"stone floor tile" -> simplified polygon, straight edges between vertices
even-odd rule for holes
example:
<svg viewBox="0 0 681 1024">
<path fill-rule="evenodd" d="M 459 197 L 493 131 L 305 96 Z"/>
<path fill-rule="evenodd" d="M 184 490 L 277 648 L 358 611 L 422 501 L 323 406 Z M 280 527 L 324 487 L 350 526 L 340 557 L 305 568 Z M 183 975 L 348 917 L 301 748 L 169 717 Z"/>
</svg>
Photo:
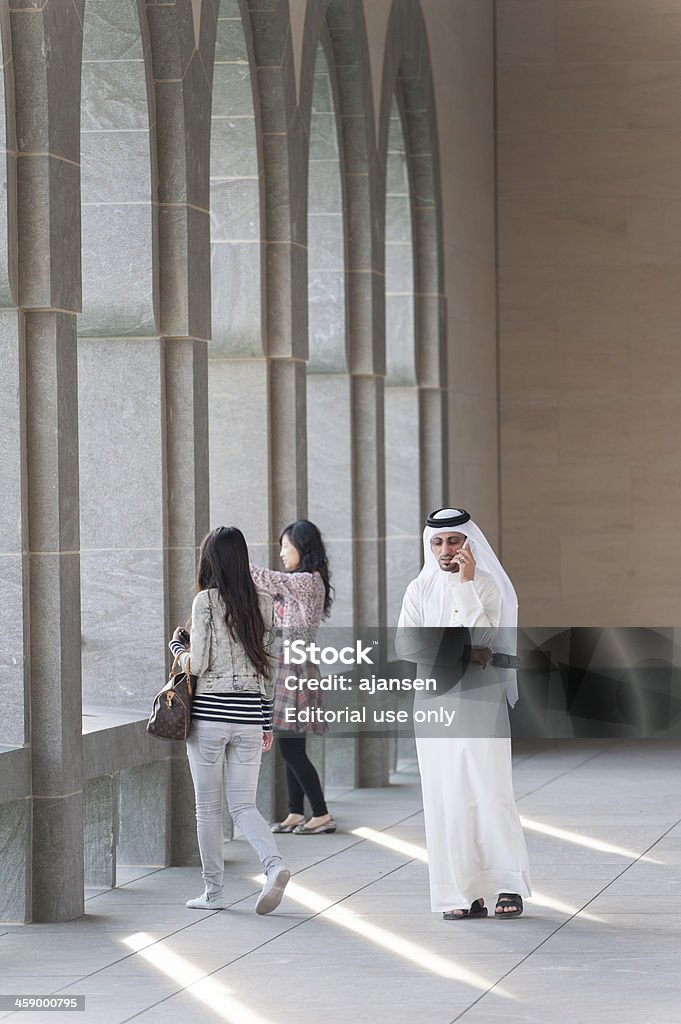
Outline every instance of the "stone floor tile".
<svg viewBox="0 0 681 1024">
<path fill-rule="evenodd" d="M 132 1018 L 144 1024 L 176 1020 L 243 1024 L 245 1008 L 259 1015 L 262 1024 L 451 1024 L 561 1024 L 574 1018 L 583 1024 L 678 1024 L 677 978 L 681 936 L 677 913 L 681 889 L 681 828 L 677 796 L 679 753 L 674 745 L 577 741 L 572 743 L 516 745 L 516 785 L 521 815 L 594 842 L 595 848 L 527 830 L 536 899 L 527 899 L 524 917 L 515 921 L 445 922 L 430 910 L 419 778 L 411 760 L 388 789 L 334 792 L 333 809 L 341 828 L 329 837 L 279 837 L 279 846 L 294 874 L 293 885 L 275 913 L 262 918 L 253 913 L 261 869 L 244 839 L 225 844 L 225 880 L 231 902 L 229 910 L 204 914 L 185 909 L 183 900 L 203 890 L 199 869 L 126 867 L 119 872 L 116 890 L 89 890 L 85 916 L 67 924 L 0 926 L 1 986 L 29 985 L 28 962 L 43 985 L 88 994 L 86 1024 L 120 1024 Z M 417 848 L 415 857 L 353 834 L 362 825 Z M 147 952 L 132 953 L 124 940 L 144 932 L 152 937 Z M 324 981 L 306 985 L 291 998 L 291 978 L 300 978 L 303 963 L 306 977 Z M 181 970 L 193 970 L 210 979 L 188 987 Z M 306 899 L 322 898 L 322 912 L 294 898 L 296 892 Z M 20 1024 L 44 1024 L 44 1015 L 22 1014 Z M 599 849 L 599 842 L 622 848 L 619 852 Z M 218 997 L 208 1006 L 199 996 Z M 636 859 L 651 844 L 647 859 Z"/>
</svg>

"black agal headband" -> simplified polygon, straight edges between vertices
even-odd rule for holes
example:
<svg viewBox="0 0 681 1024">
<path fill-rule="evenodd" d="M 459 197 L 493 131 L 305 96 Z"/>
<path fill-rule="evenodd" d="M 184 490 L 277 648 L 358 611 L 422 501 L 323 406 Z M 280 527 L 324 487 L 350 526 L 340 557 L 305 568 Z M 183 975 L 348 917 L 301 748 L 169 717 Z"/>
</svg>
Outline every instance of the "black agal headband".
<svg viewBox="0 0 681 1024">
<path fill-rule="evenodd" d="M 461 525 L 469 522 L 471 518 L 469 513 L 462 509 L 457 510 L 451 509 L 440 509 L 433 512 L 427 517 L 426 526 L 437 529 L 445 529 Z M 447 511 L 455 512 L 454 515 L 447 517 L 441 517 L 441 513 Z"/>
</svg>

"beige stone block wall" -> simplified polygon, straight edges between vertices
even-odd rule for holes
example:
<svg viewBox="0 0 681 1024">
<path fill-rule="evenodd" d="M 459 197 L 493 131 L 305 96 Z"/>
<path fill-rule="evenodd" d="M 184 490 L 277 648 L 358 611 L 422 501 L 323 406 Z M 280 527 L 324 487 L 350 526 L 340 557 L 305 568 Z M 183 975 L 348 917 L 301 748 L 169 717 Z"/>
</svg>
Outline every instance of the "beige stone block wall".
<svg viewBox="0 0 681 1024">
<path fill-rule="evenodd" d="M 661 625 L 681 622 L 681 546 L 678 541 L 681 500 L 681 344 L 681 5 L 671 0 L 496 0 L 497 120 L 497 192 L 501 447 L 501 517 L 504 560 L 519 592 L 522 621 L 528 625 Z"/>
<path fill-rule="evenodd" d="M 493 0 L 420 0 L 426 22 L 436 98 L 442 186 L 448 352 L 449 424 L 449 494 L 443 498 L 468 508 L 494 545 L 499 541 L 498 426 L 495 270 Z"/>
</svg>

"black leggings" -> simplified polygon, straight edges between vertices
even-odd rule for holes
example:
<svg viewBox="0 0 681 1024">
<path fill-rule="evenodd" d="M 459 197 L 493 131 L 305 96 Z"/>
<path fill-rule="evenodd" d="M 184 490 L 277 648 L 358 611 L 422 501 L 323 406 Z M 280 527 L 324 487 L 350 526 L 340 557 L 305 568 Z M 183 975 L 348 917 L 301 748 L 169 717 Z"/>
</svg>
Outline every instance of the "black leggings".
<svg viewBox="0 0 681 1024">
<path fill-rule="evenodd" d="M 280 752 L 286 764 L 286 777 L 289 812 L 293 814 L 304 814 L 304 796 L 307 796 L 311 806 L 313 816 L 322 816 L 328 813 L 319 776 L 316 769 L 308 757 L 305 748 L 306 740 L 305 735 L 296 734 L 291 736 L 278 736 L 277 740 Z"/>
</svg>

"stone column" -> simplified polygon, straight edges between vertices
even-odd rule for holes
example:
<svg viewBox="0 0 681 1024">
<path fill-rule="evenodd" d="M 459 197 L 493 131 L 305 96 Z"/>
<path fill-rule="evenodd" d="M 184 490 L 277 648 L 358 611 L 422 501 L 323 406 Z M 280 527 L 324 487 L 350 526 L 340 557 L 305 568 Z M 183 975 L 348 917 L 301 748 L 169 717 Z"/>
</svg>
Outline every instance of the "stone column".
<svg viewBox="0 0 681 1024">
<path fill-rule="evenodd" d="M 300 105 L 309 117 L 308 208 L 308 289 L 309 355 L 307 377 L 308 516 L 322 531 L 330 562 L 335 594 L 328 625 L 352 626 L 354 615 L 353 601 L 354 595 L 352 534 L 351 437 L 351 392 L 347 353 L 346 316 L 345 231 L 338 119 L 327 53 L 332 52 L 328 33 L 323 27 L 315 61 L 311 38 L 308 52 L 300 60 L 309 60 L 313 74 L 306 75 L 301 90 Z M 327 746 L 333 746 L 335 741 L 327 739 Z"/>
<path fill-rule="evenodd" d="M 78 501 L 78 434 L 77 407 L 73 399 L 77 386 L 76 325 L 74 313 L 26 313 L 30 575 L 29 610 L 31 625 L 30 663 L 31 681 L 31 742 L 33 762 L 33 919 L 39 921 L 68 920 L 83 913 L 83 845 L 80 629 L 80 581 Z"/>
<path fill-rule="evenodd" d="M 400 109 L 394 96 L 391 105 L 386 160 L 385 284 L 386 288 L 386 370 L 385 409 L 387 620 L 390 625 L 396 624 L 406 586 L 418 573 L 422 564 L 421 543 L 422 518 L 419 415 L 420 407 L 416 376 L 415 286 L 414 277 L 415 265 L 412 226 L 412 198 L 409 180 L 408 163 Z"/>
<path fill-rule="evenodd" d="M 386 593 L 385 570 L 384 431 L 385 320 L 382 175 L 375 159 L 374 103 L 365 25 L 361 3 L 344 6 L 333 4 L 328 8 L 327 19 L 330 52 L 336 78 L 346 237 L 346 323 L 350 390 L 352 525 L 354 576 L 354 625 L 358 628 L 375 627 L 385 622 Z M 349 785 L 374 786 L 387 784 L 389 771 L 389 744 L 383 739 L 359 738 L 335 742 L 329 753 L 329 775 L 336 782 L 345 776 Z M 354 770 L 354 776 L 347 779 L 347 773 Z"/>
<path fill-rule="evenodd" d="M 306 512 L 305 360 L 307 352 L 306 256 L 304 226 L 306 180 L 302 131 L 295 109 L 295 80 L 287 4 L 280 1 L 249 5 L 223 0 L 219 20 L 213 112 L 212 185 L 214 218 L 214 290 L 215 345 L 210 354 L 221 361 L 211 368 L 211 421 L 220 431 L 219 439 L 212 429 L 211 445 L 219 444 L 221 477 L 219 516 L 243 527 L 255 561 L 278 565 L 278 529 Z M 282 771 L 271 772 L 275 807 L 283 801 Z M 233 493 L 228 480 L 239 478 L 241 494 Z M 265 811 L 272 805 L 271 795 L 260 793 Z"/>
<path fill-rule="evenodd" d="M 3 395 L 3 457 L 0 461 L 0 492 L 3 496 L 4 513 L 0 521 L 0 586 L 2 593 L 4 633 L 0 663 L 0 697 L 3 713 L 0 723 L 0 751 L 9 746 L 22 747 L 28 738 L 29 662 L 26 649 L 29 633 L 25 603 L 28 599 L 29 574 L 27 500 L 26 489 L 26 379 L 23 314 L 14 309 L 0 309 L 0 389 Z M 0 843 L 3 884 L 0 894 L 0 921 L 31 921 L 31 835 L 32 801 L 25 796 L 31 792 L 30 770 L 25 772 L 25 790 L 15 785 L 14 761 L 5 750 L 2 759 L 0 794 Z M 5 303 L 13 302 L 7 273 L 9 252 L 0 248 L 4 264 L 0 290 Z M 0 204 L 0 222 L 6 218 L 6 208 Z M 12 257 L 16 259 L 16 241 L 14 237 Z M 0 104 L 0 115 L 5 115 L 3 100 Z M 15 799 L 14 786 L 23 799 Z M 2 231 L 0 238 L 7 238 L 7 231 Z M 28 753 L 16 750 L 16 756 Z"/>
<path fill-rule="evenodd" d="M 402 373 L 405 388 L 391 389 L 385 404 L 391 418 L 400 417 L 403 426 L 394 434 L 405 448 L 408 443 L 413 451 L 413 467 L 409 488 L 412 498 L 405 530 L 410 535 L 409 548 L 412 570 L 391 581 L 389 622 L 395 622 L 404 588 L 421 563 L 420 537 L 424 516 L 432 509 L 456 500 L 447 494 L 446 355 L 439 157 L 434 93 L 428 39 L 420 6 L 399 0 L 391 8 L 385 44 L 379 150 L 388 154 L 386 162 L 388 203 L 387 246 L 389 254 L 393 242 L 408 241 L 411 253 L 401 266 L 409 273 L 410 307 L 407 314 L 413 324 L 413 342 L 409 354 L 408 375 L 388 357 L 389 376 L 395 381 L 395 369 Z M 408 219 L 398 236 L 389 237 L 395 225 L 395 211 L 389 208 L 408 197 L 408 205 L 402 208 Z M 414 429 L 405 437 L 404 421 L 410 419 Z M 388 324 L 388 344 L 393 343 L 393 324 Z M 399 743 L 410 757 L 414 745 Z M 390 296 L 389 307 L 395 307 L 396 296 Z M 399 405 L 406 407 L 400 416 Z"/>
<path fill-rule="evenodd" d="M 372 374 L 355 374 L 352 379 L 353 419 L 354 424 L 353 453 L 355 511 L 356 611 L 358 628 L 370 628 L 385 622 L 386 597 L 384 467 L 384 440 L 383 377 Z M 371 787 L 388 785 L 390 768 L 390 746 L 386 737 L 370 738 L 359 738 L 359 786 Z"/>
<path fill-rule="evenodd" d="M 53 5 L 11 10 L 10 20 L 14 100 L 18 146 L 17 209 L 19 304 L 26 310 L 24 320 L 26 357 L 25 414 L 26 419 L 29 574 L 28 596 L 33 807 L 32 876 L 32 919 L 39 921 L 60 921 L 74 918 L 83 912 L 83 798 L 81 721 L 78 453 L 76 311 L 80 307 L 79 114 L 83 1 L 60 7 Z"/>
<path fill-rule="evenodd" d="M 342 117 L 350 221 L 353 227 L 348 246 L 348 332 L 351 379 L 351 399 L 353 431 L 353 535 L 355 555 L 355 625 L 360 629 L 382 626 L 386 620 L 384 384 L 385 380 L 385 290 L 383 240 L 384 223 L 382 187 L 383 178 L 373 153 L 374 146 L 373 119 L 366 123 L 355 114 Z M 384 737 L 358 739 L 358 785 L 369 787 L 389 785 L 390 745 Z"/>
<path fill-rule="evenodd" d="M 152 164 L 157 170 L 156 196 L 159 210 L 157 266 L 158 270 L 158 315 L 163 351 L 163 379 L 165 416 L 166 592 L 167 632 L 186 621 L 191 612 L 198 547 L 209 526 L 208 441 L 208 342 L 211 332 L 209 185 L 211 95 L 218 5 L 211 1 L 202 5 L 198 19 L 187 18 L 186 3 L 145 4 L 156 118 L 151 136 Z M 194 864 L 198 862 L 193 791 L 184 745 L 172 744 L 169 815 L 171 864 Z M 147 840 L 144 856 L 163 857 L 161 833 Z M 161 801 L 165 775 L 157 779 L 157 800 Z M 140 856 L 134 849 L 128 841 L 128 856 Z"/>
<path fill-rule="evenodd" d="M 0 76 L 0 143 L 4 158 L 0 160 L 0 189 L 5 198 L 0 204 L 0 391 L 3 397 L 2 440 L 3 457 L 0 461 L 0 492 L 3 496 L 3 514 L 0 520 L 0 586 L 3 596 L 4 637 L 2 662 L 0 666 L 0 697 L 3 713 L 0 723 L 0 744 L 23 746 L 27 738 L 28 668 L 26 645 L 28 634 L 25 612 L 28 583 L 27 537 L 25 348 L 22 316 L 17 309 L 17 158 L 16 121 L 14 115 L 14 87 L 9 10 L 4 4 L 0 9 L 0 20 L 3 72 Z"/>
<path fill-rule="evenodd" d="M 442 228 L 442 202 L 440 190 L 440 163 L 435 104 L 427 43 L 421 30 L 409 33 L 420 39 L 420 44 L 410 61 L 419 69 L 419 75 L 403 75 L 400 80 L 411 189 L 411 211 L 413 230 L 415 301 L 416 369 L 419 404 L 419 446 L 421 515 L 456 498 L 448 495 L 447 386 L 446 300 L 444 293 L 444 262 Z"/>
<path fill-rule="evenodd" d="M 24 745 L 28 724 L 28 670 L 25 611 L 28 589 L 26 461 L 26 437 L 25 350 L 22 314 L 15 309 L 0 309 L 0 392 L 3 396 L 2 457 L 0 461 L 0 492 L 3 496 L 3 514 L 0 520 L 0 580 L 5 628 L 2 663 L 0 667 L 0 696 L 3 712 L 0 722 L 0 743 L 16 746 Z"/>
</svg>

